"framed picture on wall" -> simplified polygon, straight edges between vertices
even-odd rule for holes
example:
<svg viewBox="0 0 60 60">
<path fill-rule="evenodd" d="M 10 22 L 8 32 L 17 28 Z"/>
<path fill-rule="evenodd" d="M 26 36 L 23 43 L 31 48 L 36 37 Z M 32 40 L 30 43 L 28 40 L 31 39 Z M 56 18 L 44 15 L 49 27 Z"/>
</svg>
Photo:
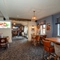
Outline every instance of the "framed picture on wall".
<svg viewBox="0 0 60 60">
<path fill-rule="evenodd" d="M 48 30 L 50 30 L 51 26 L 50 27 L 50 23 L 47 23 L 46 28 Z"/>
<path fill-rule="evenodd" d="M 40 29 L 40 25 L 38 23 L 37 25 L 37 29 Z"/>
<path fill-rule="evenodd" d="M 31 31 L 35 31 L 35 28 L 33 24 L 31 30 Z"/>
</svg>

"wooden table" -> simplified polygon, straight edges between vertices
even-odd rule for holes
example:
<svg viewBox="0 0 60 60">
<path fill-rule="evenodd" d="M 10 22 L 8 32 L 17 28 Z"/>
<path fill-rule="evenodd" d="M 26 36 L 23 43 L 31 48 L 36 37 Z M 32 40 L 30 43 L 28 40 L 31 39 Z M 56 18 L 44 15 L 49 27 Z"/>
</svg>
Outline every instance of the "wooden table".
<svg viewBox="0 0 60 60">
<path fill-rule="evenodd" d="M 60 38 L 56 37 L 57 38 L 51 37 L 53 38 L 44 38 L 47 40 L 55 43 L 60 44 Z"/>
</svg>

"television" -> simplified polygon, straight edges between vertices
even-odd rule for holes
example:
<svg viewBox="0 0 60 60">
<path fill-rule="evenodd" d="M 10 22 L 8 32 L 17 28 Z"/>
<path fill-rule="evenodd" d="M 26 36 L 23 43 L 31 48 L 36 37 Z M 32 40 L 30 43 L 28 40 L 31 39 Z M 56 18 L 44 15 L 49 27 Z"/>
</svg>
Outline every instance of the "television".
<svg viewBox="0 0 60 60">
<path fill-rule="evenodd" d="M 0 28 L 11 28 L 11 21 L 0 21 Z"/>
</svg>

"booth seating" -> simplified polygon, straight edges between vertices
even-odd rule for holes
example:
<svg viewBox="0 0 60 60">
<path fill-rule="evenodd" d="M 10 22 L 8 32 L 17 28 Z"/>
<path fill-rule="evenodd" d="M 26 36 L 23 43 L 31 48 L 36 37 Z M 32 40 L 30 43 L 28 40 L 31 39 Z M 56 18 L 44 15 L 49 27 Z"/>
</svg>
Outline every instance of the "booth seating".
<svg viewBox="0 0 60 60">
<path fill-rule="evenodd" d="M 8 46 L 8 37 L 2 37 L 4 38 L 0 38 L 0 48 L 7 48 Z"/>
<path fill-rule="evenodd" d="M 36 46 L 40 45 L 40 35 L 35 35 L 33 36 L 32 37 L 32 43 L 35 47 Z"/>
</svg>

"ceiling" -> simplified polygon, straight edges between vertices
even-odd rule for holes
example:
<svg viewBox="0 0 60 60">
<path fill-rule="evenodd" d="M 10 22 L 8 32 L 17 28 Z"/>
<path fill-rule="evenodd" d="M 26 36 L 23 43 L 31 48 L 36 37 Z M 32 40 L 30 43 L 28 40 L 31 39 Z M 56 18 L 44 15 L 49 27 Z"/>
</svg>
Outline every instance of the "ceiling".
<svg viewBox="0 0 60 60">
<path fill-rule="evenodd" d="M 4 17 L 3 16 L 0 10 L 0 17 Z"/>
<path fill-rule="evenodd" d="M 35 14 L 38 20 L 39 19 L 40 19 L 47 16 L 52 15 L 56 13 L 60 12 L 60 0 L 0 0 L 0 10 L 5 18 L 8 19 L 10 18 L 8 17 L 12 17 L 16 18 L 19 17 L 17 18 L 31 19 L 33 15 L 33 11 L 36 11 Z"/>
</svg>

